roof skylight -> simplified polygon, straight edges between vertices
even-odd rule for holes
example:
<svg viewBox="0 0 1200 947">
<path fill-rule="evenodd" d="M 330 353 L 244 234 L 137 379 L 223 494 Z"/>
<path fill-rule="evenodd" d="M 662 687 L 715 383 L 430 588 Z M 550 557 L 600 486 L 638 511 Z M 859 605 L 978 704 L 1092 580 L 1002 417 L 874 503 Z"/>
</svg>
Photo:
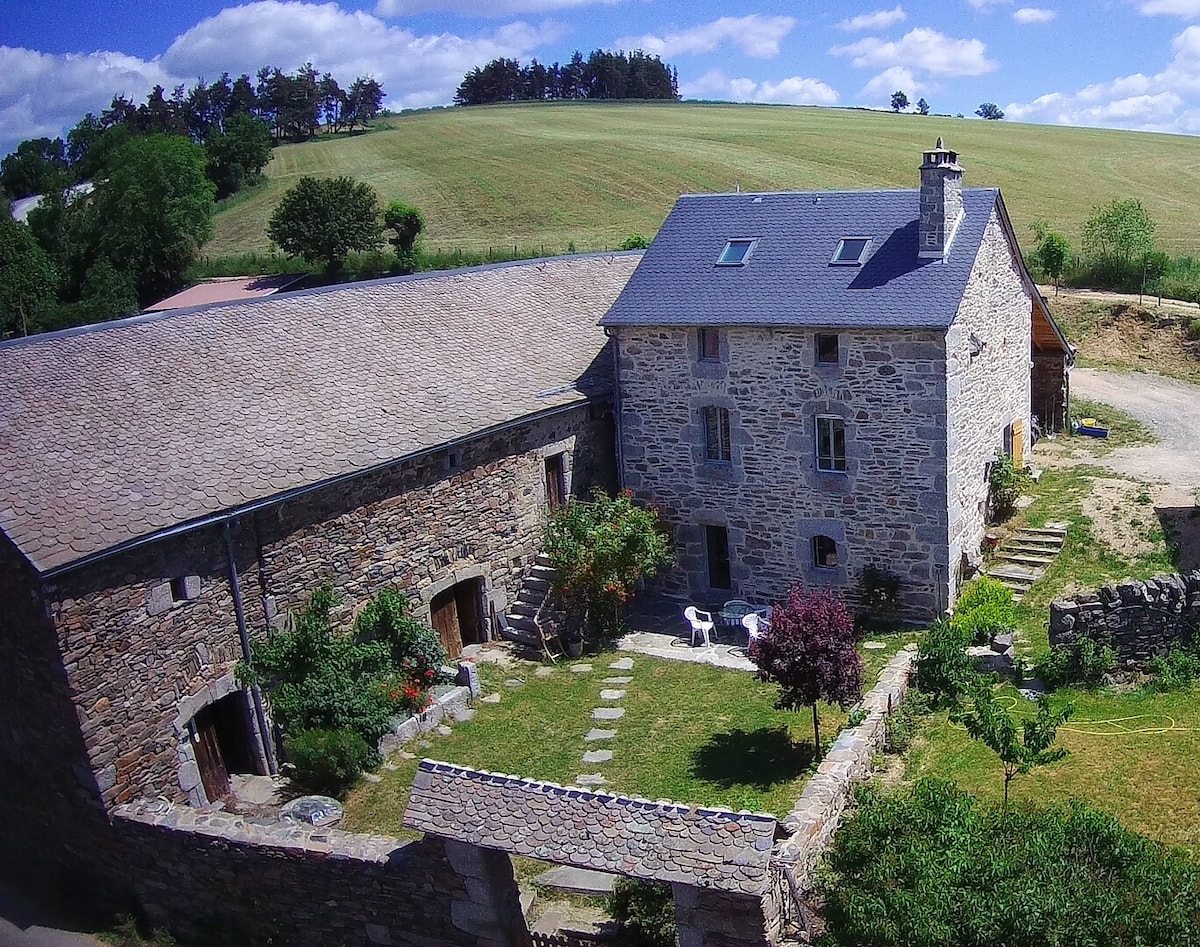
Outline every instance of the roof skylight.
<svg viewBox="0 0 1200 947">
<path fill-rule="evenodd" d="M 840 240 L 830 264 L 841 265 L 861 265 L 870 244 L 870 237 L 845 237 Z"/>
<path fill-rule="evenodd" d="M 753 248 L 756 243 L 756 239 L 729 239 L 715 264 L 722 266 L 743 266 L 748 262 Z"/>
</svg>

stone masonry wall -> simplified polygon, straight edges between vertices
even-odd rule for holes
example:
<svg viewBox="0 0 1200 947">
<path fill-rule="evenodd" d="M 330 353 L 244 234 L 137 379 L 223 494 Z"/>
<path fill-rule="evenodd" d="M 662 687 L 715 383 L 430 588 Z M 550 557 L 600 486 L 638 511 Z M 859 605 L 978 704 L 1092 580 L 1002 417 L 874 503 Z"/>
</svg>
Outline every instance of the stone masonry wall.
<svg viewBox="0 0 1200 947">
<path fill-rule="evenodd" d="M 675 530 L 679 567 L 668 580 L 668 590 L 702 597 L 733 596 L 708 590 L 704 526 L 724 526 L 728 530 L 734 593 L 752 600 L 778 599 L 795 580 L 850 592 L 863 569 L 872 564 L 900 576 L 906 619 L 929 619 L 940 607 L 935 579 L 946 568 L 946 399 L 943 338 L 932 331 L 842 331 L 839 335 L 840 364 L 816 365 L 814 332 L 796 329 L 723 328 L 720 362 L 698 360 L 696 329 L 622 327 L 619 331 L 620 429 L 624 485 L 661 508 Z M 841 474 L 816 471 L 815 428 L 818 415 L 841 417 L 846 425 L 847 471 Z M 710 404 L 730 411 L 732 463 L 706 462 L 701 409 Z M 837 567 L 814 569 L 810 539 L 826 534 L 837 543 Z"/>
<path fill-rule="evenodd" d="M 190 943 L 272 943 L 300 947 L 379 945 L 477 945 L 477 938 L 458 929 L 451 921 L 451 901 L 464 896 L 461 882 L 449 863 L 441 840 L 429 837 L 413 843 L 287 823 L 258 824 L 229 814 L 204 812 L 159 801 L 139 801 L 114 810 L 115 827 L 138 900 L 150 923 Z"/>
<path fill-rule="evenodd" d="M 52 890 L 69 883 L 80 899 L 89 891 L 102 898 L 114 889 L 102 852 L 112 838 L 81 736 L 53 626 L 35 576 L 9 543 L 0 536 L 0 788 L 5 814 L 0 875 L 26 886 L 44 886 Z"/>
<path fill-rule="evenodd" d="M 522 570 L 538 551 L 546 509 L 544 459 L 549 454 L 566 451 L 568 484 L 578 493 L 613 480 L 611 417 L 605 405 L 585 405 L 453 448 L 332 486 L 240 519 L 233 532 L 235 555 L 250 636 L 260 636 L 289 609 L 298 608 L 321 583 L 332 583 L 347 603 L 338 617 L 349 621 L 353 608 L 384 587 L 398 587 L 414 598 L 426 618 L 433 594 L 463 577 L 480 576 L 498 612 L 515 591 Z M 234 686 L 230 672 L 241 655 L 221 528 L 213 527 L 183 533 L 65 573 L 47 585 L 46 594 L 78 719 L 101 800 L 106 808 L 146 795 L 161 795 L 174 802 L 203 802 L 183 719 Z M 172 601 L 172 579 L 187 598 Z"/>
<path fill-rule="evenodd" d="M 1070 599 L 1053 601 L 1050 606 L 1049 640 L 1052 647 L 1066 647 L 1088 638 L 1100 645 L 1113 647 L 1120 665 L 1128 669 L 1141 668 L 1154 657 L 1163 655 L 1175 645 L 1192 643 L 1200 630 L 1200 569 L 1183 575 L 1161 575 L 1148 580 L 1126 580 L 1115 585 L 1105 585 L 1093 593 L 1079 594 Z"/>
<path fill-rule="evenodd" d="M 948 434 L 949 566 L 946 606 L 956 598 L 958 571 L 963 555 L 977 563 L 985 530 L 988 464 L 1004 446 L 1004 428 L 1015 420 L 1023 421 L 1025 453 L 1028 457 L 1031 392 L 1030 338 L 1033 301 L 1024 286 L 998 215 L 992 212 L 958 313 L 946 337 L 947 393 L 950 417 Z M 972 335 L 984 345 L 981 353 L 972 356 Z"/>
</svg>

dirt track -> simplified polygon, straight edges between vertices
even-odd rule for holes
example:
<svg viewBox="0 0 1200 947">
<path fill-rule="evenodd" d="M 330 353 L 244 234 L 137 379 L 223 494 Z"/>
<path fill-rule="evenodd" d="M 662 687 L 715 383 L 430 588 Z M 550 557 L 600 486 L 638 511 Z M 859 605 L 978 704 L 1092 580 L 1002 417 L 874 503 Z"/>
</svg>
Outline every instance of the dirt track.
<svg viewBox="0 0 1200 947">
<path fill-rule="evenodd" d="M 1116 471 L 1148 481 L 1162 481 L 1188 494 L 1200 486 L 1200 386 L 1151 374 L 1120 374 L 1091 369 L 1074 369 L 1071 375 L 1071 393 L 1115 407 L 1135 417 L 1153 431 L 1160 442 L 1153 445 L 1118 449 L 1098 462 Z"/>
</svg>

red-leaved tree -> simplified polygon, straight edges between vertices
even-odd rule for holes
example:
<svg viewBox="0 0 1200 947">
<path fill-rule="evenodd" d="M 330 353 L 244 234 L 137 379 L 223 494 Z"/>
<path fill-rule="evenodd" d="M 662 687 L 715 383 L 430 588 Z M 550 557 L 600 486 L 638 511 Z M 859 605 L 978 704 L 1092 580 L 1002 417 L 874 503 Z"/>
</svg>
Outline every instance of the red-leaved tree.
<svg viewBox="0 0 1200 947">
<path fill-rule="evenodd" d="M 846 707 L 861 698 L 863 676 L 862 663 L 854 641 L 854 620 L 844 602 L 829 590 L 809 591 L 797 583 L 789 591 L 784 601 L 774 606 L 769 628 L 750 643 L 749 656 L 758 669 L 758 679 L 780 686 L 778 708 L 794 710 L 809 704 L 812 710 L 816 756 L 821 757 L 821 747 L 817 703 L 822 700 Z"/>
</svg>

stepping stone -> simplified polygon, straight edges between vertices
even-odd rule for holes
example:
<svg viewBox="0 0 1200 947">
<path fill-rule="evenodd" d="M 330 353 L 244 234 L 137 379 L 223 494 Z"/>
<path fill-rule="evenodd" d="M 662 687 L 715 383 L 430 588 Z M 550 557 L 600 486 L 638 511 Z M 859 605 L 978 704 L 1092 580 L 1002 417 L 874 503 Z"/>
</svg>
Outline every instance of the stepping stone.
<svg viewBox="0 0 1200 947">
<path fill-rule="evenodd" d="M 390 762 L 383 763 L 383 768 L 388 771 L 398 771 L 399 767 L 395 764 Z"/>
<path fill-rule="evenodd" d="M 601 683 L 613 685 L 623 685 L 631 683 L 633 679 L 632 677 L 624 676 L 613 677 L 605 678 Z"/>
<path fill-rule="evenodd" d="M 613 739 L 616 735 L 616 730 L 609 730 L 593 728 L 586 734 L 584 738 L 586 742 L 593 742 L 603 740 L 608 740 Z"/>
<path fill-rule="evenodd" d="M 634 667 L 632 658 L 622 658 L 609 665 L 609 668 L 615 670 L 630 670 Z"/>
<path fill-rule="evenodd" d="M 416 758 L 415 754 L 405 750 L 397 750 L 395 754 L 398 758 L 406 760 L 411 760 Z"/>
<path fill-rule="evenodd" d="M 593 666 L 590 664 L 576 664 L 571 666 L 572 673 L 580 674 L 592 672 Z"/>
<path fill-rule="evenodd" d="M 535 676 L 542 678 L 551 676 L 554 672 L 554 669 L 550 667 L 540 667 L 535 670 Z"/>
<path fill-rule="evenodd" d="M 598 720 L 617 720 L 624 716 L 625 712 L 624 708 L 614 707 L 596 708 L 592 714 L 592 718 Z"/>
<path fill-rule="evenodd" d="M 613 752 L 610 750 L 598 750 L 594 751 L 588 751 L 583 754 L 582 761 L 588 764 L 604 763 L 610 761 L 613 757 Z"/>
<path fill-rule="evenodd" d="M 458 722 L 465 722 L 470 720 L 476 715 L 477 711 L 471 708 L 466 708 L 464 707 L 452 712 L 453 719 Z"/>
<path fill-rule="evenodd" d="M 619 689 L 602 689 L 600 692 L 600 698 L 603 700 L 620 700 L 626 695 L 626 691 Z"/>
<path fill-rule="evenodd" d="M 575 784 L 582 787 L 593 786 L 600 786 L 606 784 L 607 780 L 600 774 L 581 774 L 576 777 Z"/>
<path fill-rule="evenodd" d="M 886 643 L 878 641 L 867 641 L 863 643 L 863 648 L 867 650 L 882 650 L 887 647 Z"/>
<path fill-rule="evenodd" d="M 452 731 L 450 727 L 444 724 L 436 726 L 436 731 L 439 735 L 446 736 L 450 735 Z"/>
<path fill-rule="evenodd" d="M 517 688 L 523 686 L 525 682 L 523 679 L 507 679 L 505 682 L 506 686 L 513 688 Z"/>
<path fill-rule="evenodd" d="M 376 774 L 370 773 L 364 773 L 362 778 L 366 781 L 370 783 L 378 783 L 382 781 L 382 777 Z"/>
<path fill-rule="evenodd" d="M 428 749 L 432 748 L 433 744 L 429 741 L 425 740 L 420 740 L 422 741 L 418 741 L 417 746 L 422 749 Z"/>
<path fill-rule="evenodd" d="M 499 693 L 493 693 L 481 698 L 481 702 L 491 704 L 499 704 L 501 697 Z"/>
</svg>

